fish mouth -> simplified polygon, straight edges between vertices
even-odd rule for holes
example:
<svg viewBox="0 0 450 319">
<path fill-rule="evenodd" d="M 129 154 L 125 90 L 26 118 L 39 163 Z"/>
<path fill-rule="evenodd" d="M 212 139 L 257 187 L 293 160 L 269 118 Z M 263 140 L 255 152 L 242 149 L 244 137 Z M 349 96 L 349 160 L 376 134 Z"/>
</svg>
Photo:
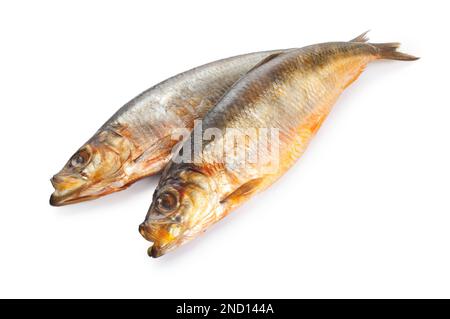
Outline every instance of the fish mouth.
<svg viewBox="0 0 450 319">
<path fill-rule="evenodd" d="M 50 197 L 49 203 L 53 206 L 61 206 L 92 200 L 126 188 L 138 180 L 139 179 L 130 179 L 123 183 L 114 185 L 115 181 L 114 179 L 106 179 L 96 182 L 88 180 L 84 181 L 76 187 L 70 190 L 66 190 L 59 181 L 64 180 L 61 178 L 56 178 L 54 177 L 50 180 L 55 190 Z"/>
<path fill-rule="evenodd" d="M 161 249 L 157 249 L 156 246 L 154 238 L 151 236 L 150 235 L 146 230 L 145 222 L 144 222 L 139 225 L 139 231 L 140 233 L 146 240 L 151 242 L 151 244 L 148 249 L 147 252 L 147 254 L 151 257 L 156 258 L 162 255 L 161 253 Z"/>
<path fill-rule="evenodd" d="M 80 196 L 80 194 L 83 190 L 88 188 L 84 186 L 64 194 L 60 194 L 58 191 L 54 191 L 50 197 L 49 203 L 53 206 L 62 206 L 74 203 L 90 200 L 95 198 L 99 196 L 92 195 L 88 195 Z"/>
<path fill-rule="evenodd" d="M 54 177 L 50 180 L 55 190 L 50 197 L 49 203 L 53 206 L 61 206 L 74 203 L 88 200 L 96 198 L 97 196 L 93 194 L 81 195 L 83 191 L 92 186 L 92 184 L 88 182 L 83 183 L 77 187 L 71 190 L 67 190 L 63 187 L 61 183 L 65 179 Z"/>
<path fill-rule="evenodd" d="M 160 257 L 165 254 L 173 248 L 177 246 L 177 240 L 171 240 L 165 243 L 161 243 L 161 238 L 158 238 L 148 230 L 148 225 L 145 221 L 139 225 L 139 233 L 148 241 L 152 243 L 147 250 L 148 257 L 156 258 Z"/>
<path fill-rule="evenodd" d="M 91 195 L 81 196 L 76 196 L 80 193 L 77 190 L 72 193 L 62 195 L 58 195 L 56 191 L 50 196 L 50 198 L 49 202 L 51 206 L 62 206 L 66 205 L 85 201 L 94 199 L 98 197 L 98 196 Z"/>
</svg>

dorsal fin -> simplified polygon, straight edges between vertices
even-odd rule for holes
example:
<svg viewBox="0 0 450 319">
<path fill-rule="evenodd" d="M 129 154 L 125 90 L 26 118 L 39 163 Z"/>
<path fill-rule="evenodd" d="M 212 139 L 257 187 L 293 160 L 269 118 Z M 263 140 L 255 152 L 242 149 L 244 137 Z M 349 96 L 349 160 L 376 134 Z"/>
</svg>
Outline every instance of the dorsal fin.
<svg viewBox="0 0 450 319">
<path fill-rule="evenodd" d="M 279 51 L 281 52 L 274 53 L 268 56 L 263 59 L 250 69 L 247 73 L 248 73 L 254 70 L 264 64 L 275 58 L 283 53 L 283 51 Z"/>
<path fill-rule="evenodd" d="M 370 30 L 367 31 L 361 34 L 355 38 L 349 41 L 352 42 L 360 42 L 364 43 L 369 41 L 369 38 L 366 36 L 367 34 Z"/>
</svg>

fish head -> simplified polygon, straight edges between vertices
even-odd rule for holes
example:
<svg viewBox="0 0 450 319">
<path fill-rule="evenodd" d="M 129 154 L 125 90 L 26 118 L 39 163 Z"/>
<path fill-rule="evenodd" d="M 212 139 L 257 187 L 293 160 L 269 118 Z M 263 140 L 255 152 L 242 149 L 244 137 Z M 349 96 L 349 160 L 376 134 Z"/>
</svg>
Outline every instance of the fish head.
<svg viewBox="0 0 450 319">
<path fill-rule="evenodd" d="M 168 165 L 161 181 L 154 193 L 152 202 L 144 222 L 139 226 L 139 230 L 142 236 L 153 243 L 148 252 L 149 256 L 154 257 L 158 257 L 194 238 L 205 230 L 209 225 L 215 221 L 214 208 L 218 202 L 217 195 L 214 191 L 214 186 L 209 177 L 198 171 L 187 169 L 183 169 L 173 174 L 166 174 L 167 171 L 171 171 Z"/>
<path fill-rule="evenodd" d="M 50 204 L 54 206 L 59 206 L 83 201 L 93 199 L 120 189 L 126 187 L 124 183 L 126 165 L 131 160 L 132 145 L 128 139 L 113 131 L 107 129 L 99 132 L 85 144 L 71 157 L 62 170 L 51 178 L 51 182 L 55 190 L 50 199 Z"/>
</svg>

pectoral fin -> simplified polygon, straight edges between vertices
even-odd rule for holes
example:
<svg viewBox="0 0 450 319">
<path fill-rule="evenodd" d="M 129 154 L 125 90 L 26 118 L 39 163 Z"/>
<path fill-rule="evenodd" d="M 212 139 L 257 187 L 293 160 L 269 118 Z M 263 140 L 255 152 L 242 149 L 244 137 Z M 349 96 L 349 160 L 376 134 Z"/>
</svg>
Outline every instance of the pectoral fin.
<svg viewBox="0 0 450 319">
<path fill-rule="evenodd" d="M 172 136 L 168 136 L 159 140 L 159 141 L 143 151 L 138 157 L 134 159 L 134 163 L 135 169 L 141 176 L 146 176 L 155 174 L 162 170 L 162 169 L 169 159 L 171 154 L 172 149 L 176 142 L 170 137 Z"/>
<path fill-rule="evenodd" d="M 251 180 L 245 183 L 221 200 L 221 204 L 227 206 L 227 208 L 232 208 L 237 206 L 248 199 L 252 196 L 258 191 L 262 189 L 264 178 L 263 177 Z"/>
</svg>

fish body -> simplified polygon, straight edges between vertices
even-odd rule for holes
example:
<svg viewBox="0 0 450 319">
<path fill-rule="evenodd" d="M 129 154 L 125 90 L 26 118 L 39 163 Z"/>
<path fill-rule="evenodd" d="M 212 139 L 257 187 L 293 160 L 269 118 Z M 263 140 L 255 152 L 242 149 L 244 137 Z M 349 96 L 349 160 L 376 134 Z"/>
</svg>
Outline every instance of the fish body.
<svg viewBox="0 0 450 319">
<path fill-rule="evenodd" d="M 194 132 L 184 146 L 188 146 L 196 160 L 189 162 L 180 161 L 181 153 L 175 156 L 164 171 L 153 197 L 153 201 L 145 220 L 140 226 L 140 233 L 153 244 L 149 249 L 149 256 L 158 257 L 193 239 L 254 195 L 270 186 L 292 166 L 305 150 L 308 144 L 330 111 L 334 103 L 345 88 L 356 80 L 367 64 L 378 59 L 413 60 L 417 58 L 396 51 L 398 44 L 394 43 L 380 44 L 365 43 L 366 39 L 363 35 L 350 42 L 338 42 L 318 44 L 278 54 L 240 79 L 204 118 L 201 129 L 203 134 L 212 128 L 221 132 L 213 139 L 201 141 L 201 150 L 194 151 Z M 236 144 L 229 141 L 232 137 L 228 132 L 230 128 L 243 132 L 249 129 L 259 129 L 276 128 L 278 132 L 278 164 L 273 170 L 265 166 L 269 161 L 248 162 L 240 156 L 230 156 L 225 160 L 214 160 L 217 155 L 217 149 L 223 148 L 225 154 L 237 154 Z M 255 153 L 255 144 L 246 138 L 243 147 L 248 154 Z M 261 158 L 269 157 L 268 151 L 263 149 Z"/>
<path fill-rule="evenodd" d="M 50 199 L 51 204 L 57 206 L 93 199 L 125 188 L 139 179 L 159 172 L 169 160 L 172 149 L 179 140 L 172 136 L 175 130 L 181 128 L 191 130 L 195 120 L 203 117 L 238 79 L 263 59 L 282 50 L 276 50 L 241 55 L 213 62 L 187 71 L 162 82 L 142 93 L 126 104 L 113 115 L 70 159 L 61 171 L 51 179 L 55 190 Z"/>
</svg>

